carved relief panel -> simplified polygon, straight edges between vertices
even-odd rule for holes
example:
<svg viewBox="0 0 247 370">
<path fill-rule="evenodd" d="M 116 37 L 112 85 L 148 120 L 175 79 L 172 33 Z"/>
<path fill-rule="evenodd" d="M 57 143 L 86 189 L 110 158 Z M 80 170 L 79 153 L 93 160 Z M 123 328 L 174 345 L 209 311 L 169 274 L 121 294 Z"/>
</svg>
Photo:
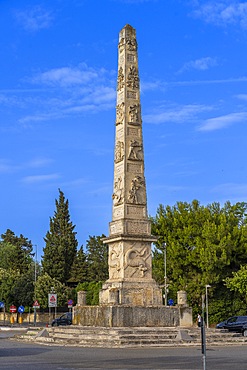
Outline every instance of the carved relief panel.
<svg viewBox="0 0 247 370">
<path fill-rule="evenodd" d="M 124 86 L 124 76 L 123 69 L 120 65 L 120 67 L 118 71 L 117 85 L 117 89 L 118 91 L 122 89 Z"/>
<path fill-rule="evenodd" d="M 124 259 L 124 263 L 125 277 L 128 278 L 143 278 L 151 276 L 151 249 L 149 246 L 148 248 L 146 244 L 137 243 L 133 243 L 125 252 Z"/>
<path fill-rule="evenodd" d="M 115 163 L 121 162 L 124 158 L 124 142 L 120 141 L 117 141 L 115 148 Z"/>
<path fill-rule="evenodd" d="M 128 195 L 128 202 L 134 204 L 146 204 L 146 192 L 145 181 L 143 177 L 137 175 L 131 180 L 130 189 Z"/>
<path fill-rule="evenodd" d="M 132 89 L 139 89 L 139 79 L 138 72 L 136 67 L 132 65 L 128 68 L 127 81 L 126 80 L 127 87 L 130 87 Z"/>
<path fill-rule="evenodd" d="M 123 203 L 124 194 L 122 176 L 118 177 L 114 184 L 114 192 L 112 196 L 113 200 L 113 204 L 115 205 L 119 205 Z"/>
<path fill-rule="evenodd" d="M 130 160 L 139 161 L 143 160 L 143 148 L 142 144 L 135 140 L 131 140 L 129 149 L 128 158 Z"/>
<path fill-rule="evenodd" d="M 109 267 L 109 278 L 112 279 L 116 279 L 120 278 L 121 272 L 123 269 L 123 255 L 121 243 L 115 243 L 110 246 L 109 251 L 108 263 Z"/>
<path fill-rule="evenodd" d="M 140 120 L 141 122 L 140 115 L 140 105 L 138 104 L 134 104 L 130 106 L 128 111 L 129 117 L 129 124 L 132 125 L 140 125 Z"/>
<path fill-rule="evenodd" d="M 117 105 L 116 110 L 116 125 L 123 124 L 124 118 L 124 105 L 125 105 L 123 101 L 122 103 Z"/>
</svg>

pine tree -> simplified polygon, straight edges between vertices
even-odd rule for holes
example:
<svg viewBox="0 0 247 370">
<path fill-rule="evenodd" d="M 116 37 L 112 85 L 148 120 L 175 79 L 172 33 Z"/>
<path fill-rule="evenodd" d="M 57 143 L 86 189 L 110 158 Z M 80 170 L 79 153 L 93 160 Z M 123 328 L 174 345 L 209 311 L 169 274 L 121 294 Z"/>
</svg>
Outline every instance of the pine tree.
<svg viewBox="0 0 247 370">
<path fill-rule="evenodd" d="M 108 273 L 108 246 L 102 242 L 102 238 L 106 237 L 104 235 L 100 236 L 89 236 L 89 240 L 87 240 L 87 246 L 86 244 L 87 251 L 88 273 L 88 277 L 89 281 L 94 281 L 98 282 L 107 280 L 109 276 Z"/>
<path fill-rule="evenodd" d="M 77 247 L 78 243 L 76 239 L 75 225 L 70 221 L 69 206 L 68 200 L 65 200 L 64 194 L 59 188 L 59 200 L 55 200 L 56 210 L 53 218 L 50 218 L 50 229 L 47 233 L 45 238 L 44 238 L 46 245 L 43 249 L 44 253 L 42 261 L 43 272 L 48 274 L 51 278 L 55 278 L 62 283 L 66 283 L 70 279 L 71 270 L 77 251 Z"/>
<path fill-rule="evenodd" d="M 71 273 L 69 281 L 71 283 L 80 283 L 87 282 L 88 280 L 88 275 L 87 277 L 88 271 L 88 267 L 87 263 L 86 258 L 87 257 L 83 250 L 83 246 L 80 246 L 82 247 L 78 250 L 71 269 Z"/>
</svg>

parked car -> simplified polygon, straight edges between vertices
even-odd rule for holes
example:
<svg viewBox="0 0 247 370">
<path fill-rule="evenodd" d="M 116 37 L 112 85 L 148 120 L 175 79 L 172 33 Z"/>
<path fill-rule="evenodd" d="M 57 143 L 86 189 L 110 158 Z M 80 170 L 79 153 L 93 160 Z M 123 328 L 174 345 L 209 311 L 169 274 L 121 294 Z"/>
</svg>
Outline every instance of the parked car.
<svg viewBox="0 0 247 370">
<path fill-rule="evenodd" d="M 68 312 L 64 314 L 58 318 L 57 318 L 53 320 L 51 325 L 54 326 L 58 326 L 63 325 L 63 326 L 67 325 L 71 325 L 72 323 L 72 313 L 70 312 Z"/>
<path fill-rule="evenodd" d="M 247 316 L 234 316 L 229 318 L 225 321 L 221 322 L 218 324 L 216 326 L 217 329 L 228 329 L 229 331 L 238 332 L 242 333 L 244 336 L 247 336 Z"/>
</svg>

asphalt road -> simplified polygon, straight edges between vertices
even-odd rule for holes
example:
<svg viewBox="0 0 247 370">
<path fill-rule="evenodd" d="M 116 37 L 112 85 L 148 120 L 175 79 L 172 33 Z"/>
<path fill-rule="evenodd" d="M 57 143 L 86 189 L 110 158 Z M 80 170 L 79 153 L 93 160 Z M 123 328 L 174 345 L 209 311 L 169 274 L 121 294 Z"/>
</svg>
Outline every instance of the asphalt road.
<svg viewBox="0 0 247 370">
<path fill-rule="evenodd" d="M 65 370 L 92 369 L 96 370 L 101 369 L 107 370 L 114 369 L 118 370 L 133 369 L 149 369 L 184 370 L 198 370 L 203 369 L 202 355 L 200 347 L 186 348 L 172 348 L 154 349 L 150 348 L 134 349 L 109 349 L 54 346 L 46 346 L 33 343 L 18 342 L 9 338 L 0 338 L 0 369 L 9 370 Z M 247 370 L 247 348 L 245 344 L 244 346 L 220 347 L 207 349 L 206 364 L 206 370 L 235 370 Z"/>
</svg>

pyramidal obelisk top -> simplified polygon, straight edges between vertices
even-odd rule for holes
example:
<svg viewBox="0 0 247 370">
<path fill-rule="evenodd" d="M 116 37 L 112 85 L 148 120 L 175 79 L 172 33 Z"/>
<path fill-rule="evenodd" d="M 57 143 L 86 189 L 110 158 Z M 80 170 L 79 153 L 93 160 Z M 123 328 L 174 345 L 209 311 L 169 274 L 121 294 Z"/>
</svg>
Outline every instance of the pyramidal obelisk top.
<svg viewBox="0 0 247 370">
<path fill-rule="evenodd" d="M 109 226 L 109 237 L 103 241 L 109 245 L 109 279 L 103 286 L 100 296 L 100 304 L 138 305 L 142 306 L 162 304 L 162 295 L 160 289 L 152 278 L 152 268 L 151 243 L 156 240 L 151 234 L 151 224 L 148 219 L 147 208 L 146 183 L 144 172 L 144 158 L 141 111 L 140 94 L 140 82 L 138 68 L 138 62 L 136 32 L 130 25 L 126 25 L 119 33 L 117 92 L 115 146 L 114 171 L 114 180 L 112 200 L 113 205 L 112 214 L 112 221 Z"/>
</svg>

